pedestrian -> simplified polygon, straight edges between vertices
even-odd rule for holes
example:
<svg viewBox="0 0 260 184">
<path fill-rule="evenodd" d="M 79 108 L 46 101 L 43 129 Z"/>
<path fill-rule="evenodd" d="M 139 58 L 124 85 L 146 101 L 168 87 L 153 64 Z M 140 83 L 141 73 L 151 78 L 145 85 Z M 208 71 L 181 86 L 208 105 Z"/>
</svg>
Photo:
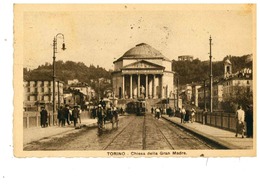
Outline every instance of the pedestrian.
<svg viewBox="0 0 260 184">
<path fill-rule="evenodd" d="M 185 123 L 189 123 L 190 122 L 191 112 L 189 109 L 187 109 L 185 114 L 184 117 L 184 121 Z"/>
<path fill-rule="evenodd" d="M 73 108 L 72 113 L 74 123 L 74 127 L 76 127 L 78 122 L 79 114 L 78 106 L 74 106 L 74 110 Z"/>
<path fill-rule="evenodd" d="M 246 126 L 247 132 L 246 130 L 247 138 L 253 138 L 253 109 L 252 105 L 248 105 L 246 106 L 245 117 Z"/>
<path fill-rule="evenodd" d="M 186 111 L 183 105 L 181 111 L 180 109 L 181 119 L 181 123 L 185 123 L 184 122 Z"/>
<path fill-rule="evenodd" d="M 152 106 L 151 111 L 152 115 L 154 110 Z"/>
<path fill-rule="evenodd" d="M 160 118 L 160 114 L 161 112 L 159 108 L 157 107 L 155 110 L 155 116 L 158 120 Z"/>
<path fill-rule="evenodd" d="M 99 103 L 102 107 L 104 110 L 106 107 L 106 103 L 103 99 L 102 97 Z"/>
<path fill-rule="evenodd" d="M 191 123 L 195 122 L 195 114 L 196 112 L 194 108 L 192 108 L 191 111 Z"/>
<path fill-rule="evenodd" d="M 120 112 L 122 116 L 123 114 L 123 108 L 121 106 Z"/>
<path fill-rule="evenodd" d="M 72 107 L 69 107 L 69 120 L 71 125 L 74 121 L 72 113 L 73 110 Z"/>
<path fill-rule="evenodd" d="M 78 119 L 78 121 L 81 125 L 81 115 L 82 111 L 80 106 L 78 106 L 79 114 Z"/>
<path fill-rule="evenodd" d="M 64 117 L 63 112 L 63 108 L 61 105 L 60 108 L 59 107 L 57 117 L 58 121 L 58 125 L 61 126 L 62 126 L 62 122 Z"/>
<path fill-rule="evenodd" d="M 102 129 L 103 125 L 104 118 L 105 112 L 104 114 L 104 109 L 103 109 L 101 104 L 99 104 L 97 110 L 98 125 L 98 128 L 101 129 Z"/>
<path fill-rule="evenodd" d="M 235 136 L 237 137 L 240 132 L 242 136 L 242 138 L 244 138 L 245 126 L 244 127 L 245 113 L 243 109 L 242 111 L 242 108 L 239 104 L 238 109 L 236 112 L 236 121 L 237 119 L 236 126 L 236 132 Z"/>
<path fill-rule="evenodd" d="M 64 112 L 65 117 L 65 121 L 66 121 L 68 125 L 70 125 L 70 121 L 69 118 L 70 114 L 69 109 L 69 105 L 65 105 Z"/>
<path fill-rule="evenodd" d="M 44 106 L 42 107 L 41 108 L 40 116 L 41 122 L 41 127 L 43 128 L 48 126 L 47 123 L 48 115 L 47 111 Z"/>
</svg>

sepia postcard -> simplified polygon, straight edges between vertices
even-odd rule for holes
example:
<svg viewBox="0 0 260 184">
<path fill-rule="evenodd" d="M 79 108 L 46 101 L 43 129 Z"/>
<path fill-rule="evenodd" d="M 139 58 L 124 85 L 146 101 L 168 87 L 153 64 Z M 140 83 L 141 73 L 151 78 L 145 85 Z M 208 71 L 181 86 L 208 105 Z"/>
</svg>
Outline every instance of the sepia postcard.
<svg viewBox="0 0 260 184">
<path fill-rule="evenodd" d="M 256 10 L 256 4 L 109 4 L 14 4 L 14 120 L 13 124 L 14 153 L 16 157 L 173 157 L 256 157 L 256 149 Z"/>
</svg>

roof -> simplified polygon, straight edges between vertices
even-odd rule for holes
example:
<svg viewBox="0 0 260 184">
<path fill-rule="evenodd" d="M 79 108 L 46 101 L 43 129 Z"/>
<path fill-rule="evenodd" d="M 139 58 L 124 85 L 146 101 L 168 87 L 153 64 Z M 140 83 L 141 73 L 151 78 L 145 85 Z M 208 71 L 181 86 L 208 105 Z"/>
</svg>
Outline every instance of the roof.
<svg viewBox="0 0 260 184">
<path fill-rule="evenodd" d="M 231 61 L 228 59 L 227 58 L 224 62 L 224 64 L 227 64 L 232 65 Z"/>
<path fill-rule="evenodd" d="M 160 53 L 162 52 L 160 52 L 149 45 L 145 43 L 141 43 L 139 44 L 138 44 L 134 47 L 125 52 L 119 59 L 114 62 L 120 61 L 124 58 L 135 58 L 133 59 L 140 58 L 144 58 L 148 59 L 155 58 L 161 58 L 168 61 L 171 61 Z"/>
<path fill-rule="evenodd" d="M 142 61 L 138 61 L 124 66 L 122 69 L 143 69 L 141 68 L 146 69 L 164 69 L 166 68 L 162 66 L 154 63 L 148 62 L 150 61 L 140 60 Z"/>
<path fill-rule="evenodd" d="M 27 79 L 23 80 L 26 81 L 53 81 L 53 76 L 45 75 L 35 75 L 31 76 Z M 55 81 L 57 82 L 58 80 L 60 83 L 64 83 L 64 82 L 60 80 L 60 79 L 56 77 Z"/>
</svg>

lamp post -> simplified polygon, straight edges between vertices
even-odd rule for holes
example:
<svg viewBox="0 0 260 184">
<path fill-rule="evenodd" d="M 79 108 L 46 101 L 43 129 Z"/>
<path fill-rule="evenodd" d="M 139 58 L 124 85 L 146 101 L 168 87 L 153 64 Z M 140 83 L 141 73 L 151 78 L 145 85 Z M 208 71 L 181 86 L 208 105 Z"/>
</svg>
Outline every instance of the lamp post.
<svg viewBox="0 0 260 184">
<path fill-rule="evenodd" d="M 210 53 L 209 57 L 210 61 L 210 112 L 213 112 L 213 81 L 212 66 L 212 53 L 211 48 L 212 44 L 212 40 L 211 35 L 209 41 L 210 49 Z"/>
<path fill-rule="evenodd" d="M 206 80 L 204 78 L 204 111 L 206 111 Z"/>
<path fill-rule="evenodd" d="M 55 62 L 56 58 L 55 54 L 57 53 L 57 39 L 60 37 L 62 37 L 63 41 L 62 48 L 62 50 L 65 50 L 64 36 L 62 33 L 59 33 L 54 37 L 53 42 L 53 126 L 55 122 L 55 115 L 54 115 L 56 110 L 55 99 L 55 87 L 56 73 Z"/>
</svg>

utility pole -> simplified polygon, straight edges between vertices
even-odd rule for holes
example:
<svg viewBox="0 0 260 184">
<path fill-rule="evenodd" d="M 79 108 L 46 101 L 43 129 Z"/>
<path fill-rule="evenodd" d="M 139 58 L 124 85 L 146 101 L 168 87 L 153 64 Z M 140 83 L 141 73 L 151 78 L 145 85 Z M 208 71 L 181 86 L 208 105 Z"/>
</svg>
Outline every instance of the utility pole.
<svg viewBox="0 0 260 184">
<path fill-rule="evenodd" d="M 212 52 L 211 48 L 212 44 L 212 40 L 211 35 L 209 41 L 210 49 L 210 53 L 209 57 L 210 61 L 210 112 L 213 112 L 213 81 L 212 66 Z"/>
<path fill-rule="evenodd" d="M 206 80 L 204 78 L 204 111 L 206 111 Z"/>
<path fill-rule="evenodd" d="M 179 110 L 179 74 L 177 77 L 177 107 Z"/>
<path fill-rule="evenodd" d="M 62 48 L 61 48 L 64 52 L 65 48 L 66 50 L 64 40 L 64 35 L 61 33 L 59 33 L 54 37 L 53 42 L 53 126 L 55 123 L 55 117 L 56 105 L 55 98 L 56 94 L 55 90 L 56 84 L 55 85 L 56 81 L 56 70 L 55 66 L 56 60 L 56 55 L 55 55 L 57 52 L 57 40 L 59 36 L 61 36 L 63 40 Z"/>
<path fill-rule="evenodd" d="M 57 47 L 57 44 L 56 37 L 54 37 L 53 44 L 53 122 L 52 122 L 54 126 L 55 122 L 55 116 L 54 114 L 56 109 L 55 98 L 55 86 L 56 76 L 55 61 L 56 57 L 55 55 Z"/>
</svg>

